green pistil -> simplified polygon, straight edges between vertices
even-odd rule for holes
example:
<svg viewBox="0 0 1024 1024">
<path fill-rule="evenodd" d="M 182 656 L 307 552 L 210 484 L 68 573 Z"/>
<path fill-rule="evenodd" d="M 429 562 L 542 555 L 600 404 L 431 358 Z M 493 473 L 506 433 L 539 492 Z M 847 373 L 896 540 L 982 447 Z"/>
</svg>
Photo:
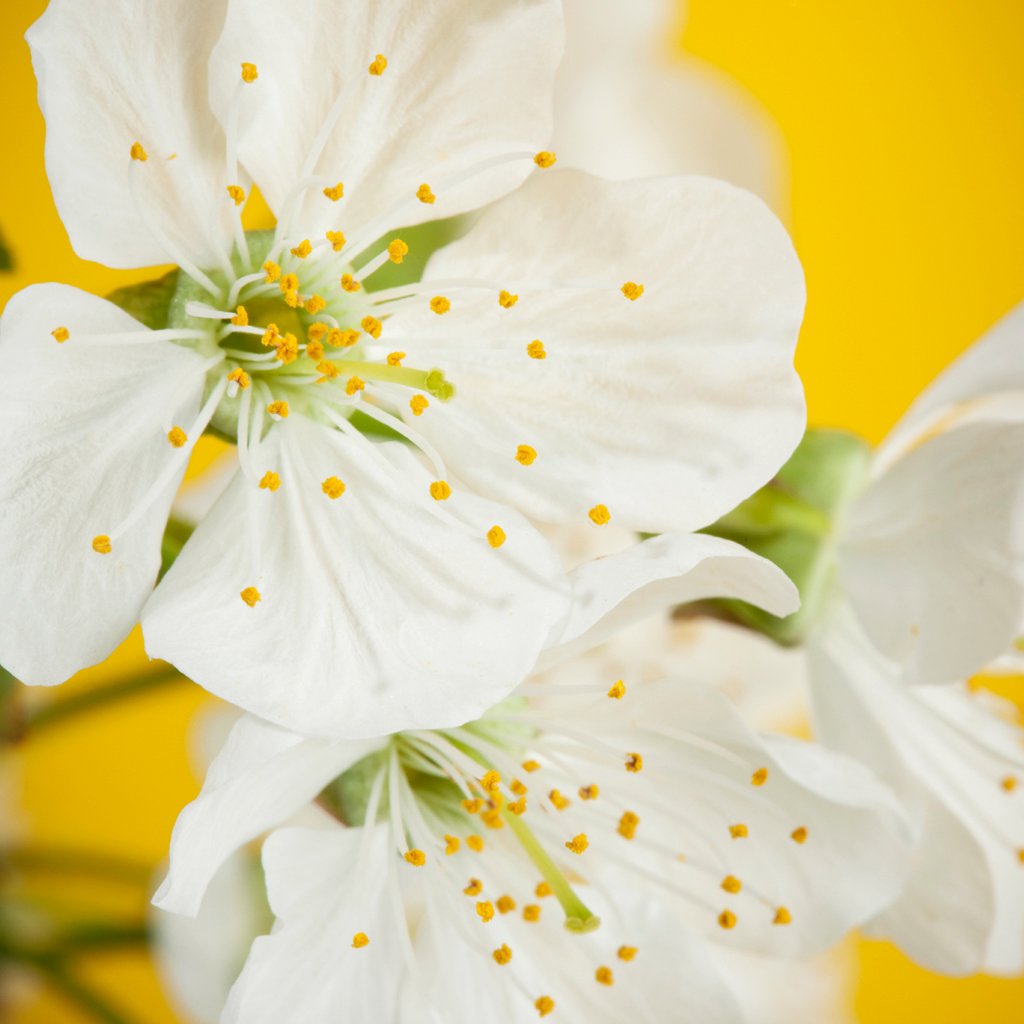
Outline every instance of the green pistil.
<svg viewBox="0 0 1024 1024">
<path fill-rule="evenodd" d="M 376 362 L 355 360 L 333 360 L 342 369 L 370 380 L 399 384 L 427 392 L 442 401 L 446 401 L 454 395 L 454 386 L 446 380 L 444 371 L 436 368 L 427 371 Z"/>
<path fill-rule="evenodd" d="M 558 900 L 566 916 L 565 926 L 568 930 L 583 933 L 596 930 L 600 924 L 600 918 L 592 913 L 576 893 L 566 877 L 531 831 L 519 816 L 503 808 L 501 815 L 531 860 L 536 866 Z"/>
</svg>

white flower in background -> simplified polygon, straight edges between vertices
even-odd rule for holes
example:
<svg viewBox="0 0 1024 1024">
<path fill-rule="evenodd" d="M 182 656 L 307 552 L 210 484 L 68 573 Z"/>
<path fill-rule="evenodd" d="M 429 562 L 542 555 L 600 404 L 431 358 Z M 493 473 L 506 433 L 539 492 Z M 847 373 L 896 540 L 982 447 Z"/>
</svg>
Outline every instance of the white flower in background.
<svg viewBox="0 0 1024 1024">
<path fill-rule="evenodd" d="M 915 403 L 876 454 L 868 481 L 841 515 L 834 539 L 837 567 L 833 605 L 810 646 L 816 724 L 821 740 L 862 760 L 895 788 L 913 817 L 916 831 L 915 862 L 905 892 L 872 926 L 926 966 L 946 973 L 1020 973 L 1024 968 L 1024 736 L 1011 707 L 962 681 L 1014 646 L 1024 606 L 1024 306 L 1013 312 L 938 378 Z"/>
<path fill-rule="evenodd" d="M 752 97 L 720 70 L 678 50 L 677 38 L 686 12 L 679 0 L 565 0 L 566 52 L 556 81 L 554 142 L 560 161 L 612 178 L 691 173 L 719 178 L 753 191 L 778 210 L 784 209 L 785 149 L 781 133 Z"/>
<path fill-rule="evenodd" d="M 57 203 L 79 254 L 121 268 L 171 260 L 183 270 L 166 329 L 148 330 L 112 304 L 60 285 L 33 286 L 9 302 L 0 333 L 8 394 L 0 414 L 10 454 L 0 471 L 0 558 L 6 566 L 0 661 L 27 682 L 52 683 L 107 655 L 141 616 L 147 649 L 220 695 L 268 719 L 309 732 L 360 735 L 467 720 L 503 697 L 520 679 L 565 613 L 564 575 L 548 544 L 523 517 L 656 532 L 693 530 L 711 521 L 769 478 L 797 441 L 803 422 L 803 396 L 791 362 L 804 299 L 800 269 L 783 230 L 758 201 L 721 183 L 681 178 L 615 184 L 549 168 L 550 88 L 561 43 L 560 6 L 552 2 L 306 3 L 288 11 L 245 0 L 222 6 L 122 1 L 98 11 L 56 2 L 30 33 L 48 127 L 47 164 Z M 208 425 L 237 440 L 240 470 L 151 598 L 166 515 L 194 442 Z M 468 236 L 434 256 L 420 285 L 374 292 L 374 270 L 406 254 L 394 228 L 475 208 L 518 185 L 531 169 L 536 177 L 483 214 Z M 254 183 L 279 217 L 275 234 L 243 234 L 238 211 Z"/>
</svg>

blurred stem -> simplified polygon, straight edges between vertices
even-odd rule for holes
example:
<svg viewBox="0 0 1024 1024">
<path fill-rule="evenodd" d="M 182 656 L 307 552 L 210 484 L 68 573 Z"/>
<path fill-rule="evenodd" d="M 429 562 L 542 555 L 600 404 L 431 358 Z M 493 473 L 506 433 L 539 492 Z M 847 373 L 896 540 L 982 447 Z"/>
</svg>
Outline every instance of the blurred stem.
<svg viewBox="0 0 1024 1024">
<path fill-rule="evenodd" d="M 134 1024 L 133 1020 L 123 1014 L 100 995 L 74 975 L 64 961 L 45 958 L 33 958 L 29 962 L 50 984 L 78 1007 L 96 1020 L 109 1024 Z"/>
<path fill-rule="evenodd" d="M 0 864 L 21 871 L 74 875 L 86 875 L 94 878 L 129 883 L 135 885 L 148 885 L 151 873 L 149 866 L 129 860 L 102 854 L 61 847 L 17 846 L 0 848 Z"/>
</svg>

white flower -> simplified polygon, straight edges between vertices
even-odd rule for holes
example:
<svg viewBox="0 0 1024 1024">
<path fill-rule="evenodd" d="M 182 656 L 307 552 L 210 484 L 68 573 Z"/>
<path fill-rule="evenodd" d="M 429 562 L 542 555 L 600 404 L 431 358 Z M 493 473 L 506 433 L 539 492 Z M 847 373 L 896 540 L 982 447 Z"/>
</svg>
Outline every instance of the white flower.
<svg viewBox="0 0 1024 1024">
<path fill-rule="evenodd" d="M 842 514 L 836 535 L 837 571 L 832 609 L 809 645 L 818 735 L 827 743 L 864 761 L 895 787 L 913 817 L 916 831 L 915 864 L 904 894 L 872 925 L 926 966 L 947 973 L 1020 973 L 1024 960 L 1024 733 L 1002 702 L 961 682 L 1011 647 L 1021 623 L 1024 586 L 1024 307 L 1017 309 L 946 371 L 919 399 L 876 454 L 870 480 Z"/>
<path fill-rule="evenodd" d="M 29 683 L 52 683 L 107 655 L 141 616 L 147 648 L 221 696 L 291 729 L 355 736 L 466 720 L 505 696 L 565 616 L 564 575 L 550 547 L 525 518 L 617 524 L 648 532 L 689 531 L 708 523 L 768 479 L 796 443 L 803 421 L 802 393 L 790 361 L 804 301 L 800 269 L 782 228 L 754 198 L 701 178 L 615 183 L 533 166 L 550 128 L 549 98 L 562 31 L 556 2 L 306 3 L 299 9 L 246 0 L 221 5 L 124 0 L 96 10 L 63 0 L 29 32 L 48 126 L 47 163 L 58 206 L 79 254 L 120 268 L 171 260 L 183 269 L 166 330 L 147 330 L 113 304 L 55 284 L 30 287 L 8 304 L 0 335 L 6 386 L 0 417 L 9 454 L 0 470 L 0 559 L 5 565 L 0 661 Z M 237 440 L 240 470 L 152 595 L 165 519 L 193 443 L 208 425 Z M 483 214 L 467 236 L 434 256 L 420 285 L 374 292 L 374 269 L 405 256 L 393 228 L 472 209 L 518 185 L 532 168 L 537 176 Z M 242 234 L 237 203 L 255 183 L 279 218 L 275 235 Z"/>
</svg>

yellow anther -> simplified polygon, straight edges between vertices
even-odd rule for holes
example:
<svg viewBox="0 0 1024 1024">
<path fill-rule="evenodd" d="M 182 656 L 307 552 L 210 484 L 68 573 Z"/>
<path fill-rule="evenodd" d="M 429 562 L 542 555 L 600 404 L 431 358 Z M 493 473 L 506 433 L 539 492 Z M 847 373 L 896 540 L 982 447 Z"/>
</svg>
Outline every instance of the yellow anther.
<svg viewBox="0 0 1024 1024">
<path fill-rule="evenodd" d="M 1020 864 L 1024 865 L 1024 847 L 1017 849 L 1017 857 Z"/>
<path fill-rule="evenodd" d="M 247 311 L 243 305 L 237 305 L 235 314 L 230 321 L 232 325 L 239 326 L 249 326 L 249 320 Z"/>
<path fill-rule="evenodd" d="M 442 315 L 448 312 L 451 307 L 451 301 L 445 296 L 438 295 L 431 298 L 429 305 L 431 310 L 436 314 Z"/>
<path fill-rule="evenodd" d="M 562 811 L 570 805 L 571 801 L 567 798 L 557 789 L 552 789 L 548 795 L 549 800 L 557 810 Z"/>
<path fill-rule="evenodd" d="M 607 693 L 607 697 L 618 700 L 620 699 L 626 694 L 626 688 L 624 682 L 620 679 L 614 683 Z"/>
<path fill-rule="evenodd" d="M 537 454 L 536 450 L 531 446 L 523 444 L 518 446 L 515 457 L 516 461 L 525 466 L 529 466 L 536 460 Z"/>
<path fill-rule="evenodd" d="M 643 284 L 631 281 L 628 281 L 621 286 L 621 291 L 624 296 L 631 301 L 635 301 L 644 294 L 644 288 Z"/>
<path fill-rule="evenodd" d="M 492 807 L 482 811 L 480 817 L 482 822 L 487 828 L 494 829 L 500 829 L 504 827 L 504 821 L 499 810 Z"/>
<path fill-rule="evenodd" d="M 387 67 L 388 63 L 387 59 L 382 54 L 378 53 L 373 61 L 368 68 L 369 73 L 374 76 L 381 76 Z"/>
<path fill-rule="evenodd" d="M 409 849 L 404 855 L 404 859 L 410 864 L 416 867 L 422 867 L 426 862 L 426 855 L 421 849 Z"/>
<path fill-rule="evenodd" d="M 518 294 L 511 293 L 506 290 L 500 290 L 498 298 L 499 304 L 506 309 L 510 308 L 516 304 L 519 298 Z"/>
<path fill-rule="evenodd" d="M 409 246 L 401 238 L 396 238 L 391 241 L 387 247 L 389 258 L 395 264 L 402 264 L 405 257 L 409 252 Z"/>
<path fill-rule="evenodd" d="M 282 293 L 286 293 L 290 291 L 297 291 L 299 287 L 299 280 L 296 274 L 291 272 L 282 275 L 278 283 L 279 288 Z"/>
<path fill-rule="evenodd" d="M 251 608 L 255 606 L 262 598 L 262 596 L 256 587 L 251 586 L 244 589 L 240 592 L 240 597 L 245 604 Z"/>
<path fill-rule="evenodd" d="M 620 818 L 617 828 L 618 833 L 626 839 L 631 840 L 634 838 L 640 819 L 638 815 L 631 811 L 625 811 Z"/>
<path fill-rule="evenodd" d="M 502 895 L 496 902 L 497 910 L 503 915 L 514 911 L 516 907 L 516 902 L 510 895 Z"/>
<path fill-rule="evenodd" d="M 526 773 L 532 773 L 538 771 L 541 767 L 540 763 L 534 760 L 528 760 L 523 762 L 521 766 Z"/>
<path fill-rule="evenodd" d="M 302 303 L 301 297 L 298 291 L 294 289 L 284 292 L 284 301 L 291 309 L 297 309 Z"/>
<path fill-rule="evenodd" d="M 528 922 L 536 922 L 540 918 L 542 909 L 540 905 L 533 904 L 523 906 L 522 916 L 524 920 Z"/>
<path fill-rule="evenodd" d="M 486 772 L 480 779 L 481 785 L 486 792 L 493 794 L 500 791 L 501 776 L 498 771 L 491 769 Z"/>
<path fill-rule="evenodd" d="M 347 395 L 352 396 L 358 392 L 364 390 L 366 385 L 364 380 L 354 374 L 346 383 L 345 390 Z"/>
<path fill-rule="evenodd" d="M 331 328 L 325 339 L 328 345 L 336 348 L 351 347 L 356 344 L 359 338 L 359 333 L 353 329 L 349 329 Z"/>
<path fill-rule="evenodd" d="M 130 156 L 132 160 L 143 162 L 148 161 L 148 154 L 140 142 L 134 141 L 130 149 Z"/>
<path fill-rule="evenodd" d="M 433 204 L 437 198 L 430 188 L 429 184 L 423 183 L 416 189 L 416 198 L 421 202 L 427 204 Z"/>
<path fill-rule="evenodd" d="M 517 796 L 524 796 L 528 792 L 528 788 L 520 779 L 513 779 L 509 785 L 510 790 Z"/>
<path fill-rule="evenodd" d="M 187 435 L 183 429 L 179 426 L 173 426 L 167 435 L 168 440 L 171 445 L 176 448 L 182 448 L 187 442 Z"/>
<path fill-rule="evenodd" d="M 272 261 L 268 260 L 263 264 L 261 269 L 266 273 L 265 282 L 270 283 L 276 282 L 281 277 L 281 269 L 279 265 Z"/>
<path fill-rule="evenodd" d="M 599 966 L 595 971 L 595 980 L 599 983 L 610 987 L 614 982 L 613 972 L 608 966 Z"/>
<path fill-rule="evenodd" d="M 743 822 L 728 826 L 730 835 L 733 839 L 744 838 L 749 835 L 748 827 Z"/>
<path fill-rule="evenodd" d="M 107 554 L 111 552 L 112 548 L 111 538 L 107 535 L 97 535 L 92 540 L 91 544 L 92 548 L 96 553 Z"/>
<path fill-rule="evenodd" d="M 446 481 L 441 480 L 432 482 L 429 489 L 432 498 L 437 501 L 447 500 L 452 493 L 450 485 Z"/>
<path fill-rule="evenodd" d="M 304 259 L 309 256 L 312 250 L 312 246 L 310 240 L 304 239 L 296 246 L 290 249 L 291 254 L 297 258 Z"/>
<path fill-rule="evenodd" d="M 459 851 L 461 844 L 460 839 L 456 836 L 445 834 L 444 838 L 446 842 L 445 855 L 449 856 L 453 855 Z"/>
<path fill-rule="evenodd" d="M 330 476 L 323 481 L 321 486 L 322 492 L 332 500 L 340 498 L 346 490 L 346 486 L 342 480 L 335 476 Z"/>
<path fill-rule="evenodd" d="M 280 476 L 276 472 L 267 470 L 259 482 L 259 488 L 275 492 L 280 486 Z"/>
<path fill-rule="evenodd" d="M 307 337 L 310 342 L 322 342 L 326 337 L 330 329 L 328 325 L 322 322 L 315 322 L 308 327 L 307 332 Z"/>
<path fill-rule="evenodd" d="M 718 917 L 718 924 L 725 930 L 731 929 L 737 924 L 737 919 L 734 913 L 729 910 L 723 910 L 721 914 Z"/>
<path fill-rule="evenodd" d="M 420 416 L 429 407 L 429 401 L 424 395 L 414 395 L 409 402 L 409 406 L 414 416 Z"/>
<path fill-rule="evenodd" d="M 276 324 L 272 323 L 267 325 L 261 338 L 261 344 L 268 347 L 276 345 L 281 336 L 280 330 Z"/>
<path fill-rule="evenodd" d="M 353 936 L 352 943 L 352 947 L 357 949 L 366 947 L 370 941 L 367 935 L 362 932 L 358 932 Z"/>
<path fill-rule="evenodd" d="M 324 348 L 322 343 L 318 341 L 310 341 L 307 345 L 305 355 L 315 362 L 321 360 L 324 354 Z"/>
<path fill-rule="evenodd" d="M 534 1005 L 540 1016 L 543 1017 L 549 1014 L 554 1010 L 555 1006 L 554 1000 L 550 996 L 544 995 L 535 1000 Z"/>
<path fill-rule="evenodd" d="M 507 809 L 512 813 L 518 816 L 524 813 L 527 808 L 526 797 L 520 797 L 515 801 L 511 802 L 507 805 Z"/>
<path fill-rule="evenodd" d="M 593 523 L 598 526 L 605 525 L 610 521 L 611 517 L 609 510 L 604 504 L 597 504 L 588 511 L 588 516 Z"/>
<path fill-rule="evenodd" d="M 238 185 L 226 185 L 226 190 L 236 206 L 240 206 L 245 202 L 246 194 L 243 188 Z"/>
<path fill-rule="evenodd" d="M 545 169 L 554 165 L 556 161 L 556 153 L 549 151 L 539 151 L 534 157 L 535 164 L 540 168 Z"/>
<path fill-rule="evenodd" d="M 337 363 L 327 359 L 323 359 L 317 365 L 317 370 L 321 375 L 320 382 L 336 379 L 340 374 L 341 370 Z"/>
<path fill-rule="evenodd" d="M 229 373 L 227 379 L 237 384 L 239 388 L 244 389 L 250 387 L 251 380 L 248 374 L 240 368 L 237 367 Z"/>
<path fill-rule="evenodd" d="M 337 231 L 327 230 L 325 237 L 331 244 L 333 251 L 339 252 L 343 249 L 346 242 L 346 237 L 342 231 L 338 230 Z"/>
<path fill-rule="evenodd" d="M 288 417 L 289 413 L 288 402 L 281 400 L 276 400 L 267 405 L 267 411 L 274 419 L 283 419 Z"/>
<path fill-rule="evenodd" d="M 541 340 L 535 339 L 527 345 L 526 350 L 529 357 L 533 359 L 542 360 L 546 358 L 546 350 Z"/>
<path fill-rule="evenodd" d="M 387 365 L 398 367 L 401 366 L 402 360 L 406 357 L 406 352 L 396 351 L 388 354 L 386 358 Z"/>
<path fill-rule="evenodd" d="M 773 924 L 782 926 L 790 924 L 792 921 L 792 917 L 790 912 L 786 907 L 781 906 L 777 909 L 772 922 Z"/>
<path fill-rule="evenodd" d="M 571 839 L 565 842 L 565 848 L 578 855 L 582 855 L 589 846 L 589 841 L 587 837 L 584 833 L 579 833 Z"/>
<path fill-rule="evenodd" d="M 512 959 L 512 950 L 505 944 L 504 944 L 493 951 L 492 956 L 496 963 L 500 965 L 505 965 Z"/>
<path fill-rule="evenodd" d="M 637 773 L 641 771 L 643 767 L 643 759 L 641 754 L 635 752 L 631 752 L 626 755 L 625 767 L 628 772 Z"/>
<path fill-rule="evenodd" d="M 241 62 L 241 77 L 243 81 L 250 84 L 258 78 L 258 70 L 256 64 L 249 62 Z"/>
<path fill-rule="evenodd" d="M 495 911 L 493 904 L 489 901 L 478 901 L 475 908 L 477 914 L 484 923 L 491 921 L 494 917 Z"/>
<path fill-rule="evenodd" d="M 550 884 L 546 881 L 541 881 L 536 886 L 534 891 L 536 898 L 544 898 L 552 895 L 552 890 Z"/>
<path fill-rule="evenodd" d="M 315 315 L 327 307 L 327 302 L 322 296 L 314 294 L 307 299 L 304 305 L 306 312 L 311 315 Z"/>
<path fill-rule="evenodd" d="M 725 891 L 734 894 L 739 893 L 742 888 L 742 882 L 732 875 L 728 875 L 721 881 L 721 888 Z"/>
<path fill-rule="evenodd" d="M 461 805 L 464 811 L 471 815 L 478 814 L 483 807 L 483 801 L 479 798 L 474 798 L 470 799 L 464 799 L 461 801 Z"/>
<path fill-rule="evenodd" d="M 354 278 L 352 274 L 346 273 L 340 277 L 340 285 L 344 291 L 351 293 L 359 291 L 361 287 L 360 282 Z"/>
<path fill-rule="evenodd" d="M 325 187 L 322 191 L 325 196 L 333 202 L 340 200 L 344 194 L 344 183 L 339 181 L 333 186 Z"/>
<path fill-rule="evenodd" d="M 505 531 L 499 525 L 494 525 L 487 531 L 486 538 L 491 547 L 496 549 L 502 546 L 507 539 Z"/>
<path fill-rule="evenodd" d="M 466 837 L 466 845 L 474 852 L 479 853 L 483 852 L 485 844 L 483 838 L 476 834 L 472 834 Z"/>
<path fill-rule="evenodd" d="M 51 334 L 58 343 L 63 343 L 67 341 L 70 336 L 70 333 L 67 327 L 63 326 L 59 326 L 52 331 Z"/>
<path fill-rule="evenodd" d="M 483 888 L 483 884 L 480 879 L 470 878 L 468 886 L 463 889 L 464 894 L 471 897 L 475 897 L 481 893 Z"/>
<path fill-rule="evenodd" d="M 1003 790 L 1008 793 L 1013 792 L 1017 789 L 1019 782 L 1018 778 L 1012 775 L 1007 775 L 1000 780 L 1000 785 Z"/>
<path fill-rule="evenodd" d="M 806 827 L 800 826 L 791 833 L 790 838 L 795 842 L 799 844 L 805 843 L 808 837 L 808 830 Z"/>
<path fill-rule="evenodd" d="M 763 767 L 756 770 L 751 777 L 751 784 L 756 787 L 764 785 L 768 777 L 768 769 Z"/>
<path fill-rule="evenodd" d="M 595 784 L 579 787 L 578 794 L 581 800 L 593 800 L 597 798 L 599 794 L 599 787 Z"/>
<path fill-rule="evenodd" d="M 636 956 L 639 948 L 626 945 L 623 945 L 618 948 L 617 954 L 618 958 L 625 962 L 631 962 Z"/>
<path fill-rule="evenodd" d="M 281 363 L 286 365 L 292 363 L 297 359 L 299 351 L 298 342 L 297 338 L 291 333 L 287 333 L 282 337 L 272 343 L 276 353 L 276 357 Z"/>
<path fill-rule="evenodd" d="M 382 324 L 380 320 L 372 316 L 368 315 L 361 320 L 361 325 L 362 329 L 376 339 L 380 337 L 382 330 Z"/>
</svg>

